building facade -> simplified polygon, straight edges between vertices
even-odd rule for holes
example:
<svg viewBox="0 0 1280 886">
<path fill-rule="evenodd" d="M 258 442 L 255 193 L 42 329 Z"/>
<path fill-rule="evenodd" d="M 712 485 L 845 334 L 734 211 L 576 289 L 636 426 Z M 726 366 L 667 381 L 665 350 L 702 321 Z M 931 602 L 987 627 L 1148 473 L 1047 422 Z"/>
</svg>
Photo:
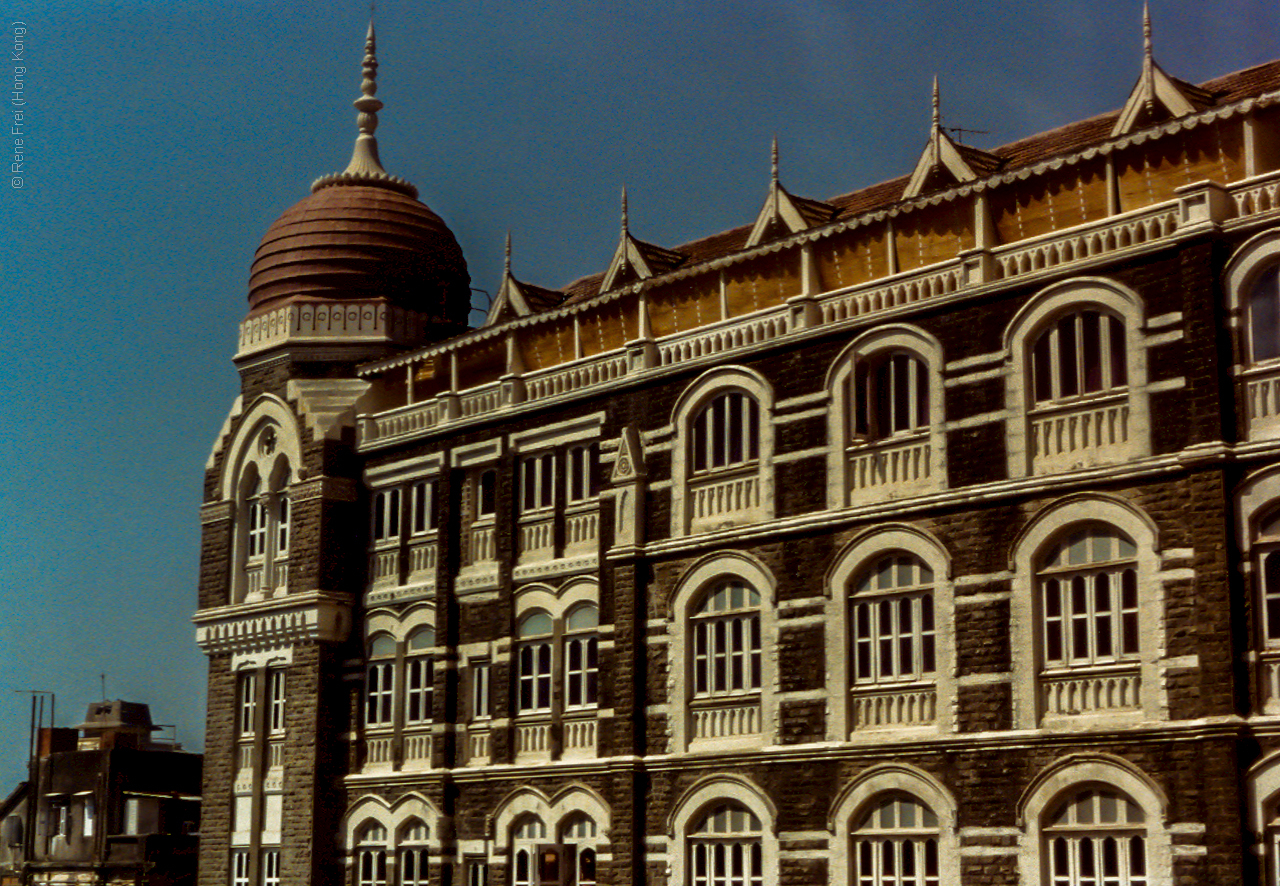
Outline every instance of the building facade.
<svg viewBox="0 0 1280 886">
<path fill-rule="evenodd" d="M 35 730 L 29 780 L 18 786 L 0 805 L 0 881 L 7 886 L 192 886 L 196 882 L 201 780 L 201 755 L 183 751 L 174 741 L 156 741 L 148 705 L 117 700 L 90 704 L 84 722 L 73 728 L 42 728 Z"/>
<path fill-rule="evenodd" d="M 1047 886 L 1280 883 L 1280 61 L 1193 86 L 1164 73 L 1149 52 L 1125 108 L 987 152 L 955 142 L 935 114 L 920 162 L 910 174 L 825 202 L 790 195 L 775 174 L 756 221 L 670 250 L 637 239 L 625 221 L 608 269 L 557 291 L 516 280 L 509 266 L 483 327 L 466 329 L 468 270 L 448 227 L 377 162 L 372 31 L 353 161 L 272 225 L 255 258 L 237 356 L 243 387 L 207 463 L 197 638 L 211 660 L 200 886 L 661 884 L 665 886 L 1040 884 Z"/>
</svg>

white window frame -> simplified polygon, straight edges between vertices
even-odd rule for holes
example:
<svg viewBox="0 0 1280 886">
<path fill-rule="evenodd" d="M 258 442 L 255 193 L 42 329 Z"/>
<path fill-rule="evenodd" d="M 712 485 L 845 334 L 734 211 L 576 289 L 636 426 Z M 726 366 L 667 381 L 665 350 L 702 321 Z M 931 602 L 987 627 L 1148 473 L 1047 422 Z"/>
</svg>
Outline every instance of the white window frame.
<svg viewBox="0 0 1280 886">
<path fill-rule="evenodd" d="M 851 883 L 861 886 L 945 886 L 941 876 L 941 838 L 936 812 L 917 797 L 899 792 L 891 792 L 879 796 L 862 808 L 858 814 L 862 821 L 854 820 L 850 835 Z M 902 821 L 909 815 L 922 817 L 919 824 Z"/>
<path fill-rule="evenodd" d="M 884 553 L 867 566 L 849 597 L 852 675 L 853 686 L 874 686 L 907 682 L 933 681 L 937 671 L 937 614 L 935 609 L 933 571 L 922 559 L 907 550 Z M 895 573 L 894 582 L 904 567 L 912 571 L 918 580 L 904 584 L 876 585 L 871 581 L 885 567 Z M 924 570 L 929 572 L 925 581 Z"/>
<path fill-rule="evenodd" d="M 516 652 L 516 712 L 521 715 L 551 713 L 553 708 L 555 664 L 554 659 L 554 647 L 555 619 L 550 613 L 540 609 L 522 614 L 518 630 Z M 537 614 L 545 616 L 549 624 L 546 633 L 526 634 L 524 626 Z"/>
<path fill-rule="evenodd" d="M 724 845 L 732 841 L 758 843 L 760 850 L 759 877 L 745 881 L 749 884 L 777 883 L 779 874 L 779 849 L 776 829 L 777 811 L 756 784 L 742 776 L 719 774 L 699 780 L 675 803 L 668 821 L 668 838 L 671 844 L 669 886 L 704 886 L 704 882 L 696 877 L 692 847 L 699 844 L 710 845 L 719 841 Z M 703 834 L 697 830 L 708 812 L 725 803 L 735 805 L 754 816 L 761 824 L 758 832 L 741 834 L 739 840 L 735 835 Z M 731 880 L 710 883 L 705 886 L 726 886 Z"/>
<path fill-rule="evenodd" d="M 263 849 L 261 853 L 261 864 L 262 878 L 260 886 L 280 886 L 280 849 L 271 849 Z"/>
<path fill-rule="evenodd" d="M 249 886 L 250 876 L 250 854 L 248 849 L 232 849 L 230 855 L 230 886 Z"/>
<path fill-rule="evenodd" d="M 751 394 L 743 390 L 728 389 L 716 393 L 705 400 L 694 414 L 690 423 L 689 454 L 692 475 L 697 476 L 723 471 L 746 468 L 759 460 L 760 406 Z"/>
<path fill-rule="evenodd" d="M 378 546 L 394 544 L 400 540 L 402 529 L 402 490 L 398 487 L 374 491 L 371 530 L 371 537 L 374 544 Z"/>
<path fill-rule="evenodd" d="M 238 734 L 240 738 L 252 738 L 255 734 L 256 728 L 258 672 L 252 670 L 239 672 L 237 680 L 237 686 Z"/>
<path fill-rule="evenodd" d="M 597 464 L 596 443 L 591 442 L 570 446 L 566 451 L 565 491 L 567 504 L 572 505 L 586 502 L 596 497 L 596 470 Z"/>
<path fill-rule="evenodd" d="M 580 711 L 594 709 L 598 703 L 598 630 L 599 622 L 598 607 L 595 603 L 577 604 L 566 616 L 563 629 L 564 706 L 566 711 Z M 576 613 L 585 611 L 588 606 L 595 612 L 594 625 L 574 629 L 569 623 Z"/>
<path fill-rule="evenodd" d="M 410 486 L 411 509 L 410 522 L 410 535 L 417 536 L 428 534 L 438 529 L 438 517 L 437 500 L 439 485 L 439 479 L 428 479 L 415 482 Z"/>
<path fill-rule="evenodd" d="M 267 694 L 268 732 L 274 735 L 284 734 L 286 727 L 286 671 L 282 668 L 271 668 L 266 671 L 267 685 Z"/>
<path fill-rule="evenodd" d="M 760 614 L 762 597 L 758 589 L 729 576 L 723 581 L 706 589 L 688 619 L 693 637 L 691 666 L 692 696 L 696 699 L 704 699 L 757 694 L 761 688 L 763 647 Z M 727 594 L 730 598 L 725 608 L 710 608 Z M 732 599 L 736 590 L 743 598 L 743 605 L 734 607 Z"/>
<path fill-rule="evenodd" d="M 405 670 L 405 726 L 419 726 L 430 724 L 433 718 L 434 686 L 434 658 L 430 655 L 417 654 L 406 657 Z"/>
<path fill-rule="evenodd" d="M 1041 562 L 1037 575 L 1040 607 L 1042 666 L 1045 670 L 1083 668 L 1137 660 L 1141 649 L 1138 628 L 1139 595 L 1135 544 L 1134 557 L 1118 557 L 1050 567 Z M 1096 534 L 1105 534 L 1123 544 L 1133 544 L 1106 524 L 1075 525 L 1052 543 L 1049 551 L 1084 533 L 1088 547 L 1093 548 Z"/>
<path fill-rule="evenodd" d="M 470 709 L 469 713 L 472 720 L 489 720 L 492 716 L 491 678 L 492 674 L 490 659 L 478 659 L 469 662 L 470 690 Z"/>
<path fill-rule="evenodd" d="M 395 642 L 395 638 L 389 634 L 379 634 L 370 638 L 369 645 L 370 653 L 366 665 L 366 678 L 364 690 L 364 725 L 369 728 L 379 730 L 389 729 L 394 725 L 396 681 L 396 658 L 392 655 L 380 655 L 376 657 L 372 654 L 373 645 L 381 640 Z"/>
<path fill-rule="evenodd" d="M 1123 318 L 1090 304 L 1063 311 L 1043 324 L 1031 341 L 1030 382 L 1031 401 L 1035 408 L 1120 393 L 1128 387 L 1128 339 Z M 1091 356 L 1087 345 L 1091 329 L 1096 338 L 1096 350 Z M 1088 381 L 1091 370 L 1096 372 L 1096 382 Z"/>
<path fill-rule="evenodd" d="M 555 505 L 556 453 L 551 450 L 522 458 L 520 464 L 520 514 L 544 513 L 553 509 Z"/>
</svg>

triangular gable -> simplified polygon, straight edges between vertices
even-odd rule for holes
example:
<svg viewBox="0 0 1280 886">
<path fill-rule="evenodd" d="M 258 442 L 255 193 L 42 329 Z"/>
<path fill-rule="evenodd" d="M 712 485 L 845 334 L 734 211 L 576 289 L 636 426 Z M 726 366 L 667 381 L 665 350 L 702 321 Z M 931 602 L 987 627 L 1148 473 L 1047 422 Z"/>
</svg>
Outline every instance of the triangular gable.
<svg viewBox="0 0 1280 886">
<path fill-rule="evenodd" d="M 1144 64 L 1144 69 L 1121 112 L 1110 134 L 1114 137 L 1125 135 L 1142 126 L 1154 122 L 1146 111 L 1162 110 L 1168 119 L 1189 115 L 1211 104 L 1211 95 L 1204 90 L 1169 76 L 1152 60 Z"/>
<path fill-rule="evenodd" d="M 483 326 L 488 327 L 520 317 L 527 316 L 532 313 L 519 284 L 510 274 L 506 273 L 498 292 L 491 305 Z"/>
<path fill-rule="evenodd" d="M 974 181 L 1000 167 L 1000 158 L 970 146 L 957 145 L 946 132 L 939 128 L 932 135 L 914 170 L 903 195 L 904 199 L 917 197 L 938 180 L 934 173 L 952 179 L 948 184 L 961 184 Z"/>
<path fill-rule="evenodd" d="M 680 265 L 685 257 L 680 253 L 641 241 L 624 231 L 600 287 L 601 294 L 633 280 L 643 280 L 669 271 Z"/>
<path fill-rule="evenodd" d="M 772 232 L 781 228 L 790 234 L 799 233 L 830 220 L 835 215 L 835 208 L 829 204 L 818 201 L 795 197 L 775 181 L 747 240 L 746 247 L 750 248 L 758 245 L 771 237 Z"/>
</svg>

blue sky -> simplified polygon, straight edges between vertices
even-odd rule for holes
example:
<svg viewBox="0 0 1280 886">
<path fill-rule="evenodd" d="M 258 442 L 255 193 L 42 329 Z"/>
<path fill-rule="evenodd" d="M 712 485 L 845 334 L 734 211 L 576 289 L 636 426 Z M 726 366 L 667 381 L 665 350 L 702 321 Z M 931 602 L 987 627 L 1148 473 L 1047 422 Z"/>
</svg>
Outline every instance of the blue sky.
<svg viewBox="0 0 1280 886">
<path fill-rule="evenodd" d="M 28 703 L 22 688 L 56 691 L 60 726 L 78 723 L 106 673 L 108 695 L 150 703 L 156 722 L 177 724 L 178 739 L 198 750 L 203 732 L 204 662 L 193 641 L 199 498 L 204 461 L 238 386 L 231 359 L 254 248 L 273 218 L 305 195 L 313 178 L 343 168 L 350 154 L 366 8 L 363 4 L 6 1 L 0 67 L 24 63 L 26 157 L 22 189 L 1 180 L 4 227 L 0 458 L 7 469 L 0 506 L 0 796 L 23 774 Z M 505 232 L 512 231 L 516 275 L 551 288 L 604 268 L 617 238 L 619 187 L 628 186 L 632 232 L 668 246 L 753 220 L 767 188 L 770 137 L 781 139 L 782 180 L 793 193 L 821 199 L 911 171 L 927 134 L 932 76 L 941 77 L 944 124 L 987 132 L 967 140 L 985 148 L 1121 106 L 1139 71 L 1141 2 L 793 2 L 414 2 L 383 0 L 378 9 L 380 144 L 385 168 L 410 180 L 459 236 L 476 288 L 497 290 Z M 1173 75 L 1198 82 L 1280 56 L 1280 7 L 1272 0 L 1155 0 L 1156 59 Z M 14 20 L 27 27 L 23 62 L 9 61 Z"/>
</svg>

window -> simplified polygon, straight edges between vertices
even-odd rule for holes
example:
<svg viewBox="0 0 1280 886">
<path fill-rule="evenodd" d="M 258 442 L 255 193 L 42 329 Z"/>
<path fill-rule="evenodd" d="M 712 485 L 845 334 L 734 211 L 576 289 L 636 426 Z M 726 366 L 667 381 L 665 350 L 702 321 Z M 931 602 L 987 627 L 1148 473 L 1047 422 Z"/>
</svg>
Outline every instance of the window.
<svg viewBox="0 0 1280 886">
<path fill-rule="evenodd" d="M 761 682 L 760 594 L 756 589 L 741 583 L 731 581 L 718 586 L 708 594 L 693 617 L 693 688 L 695 696 L 715 696 L 759 690 Z"/>
<path fill-rule="evenodd" d="M 277 500 L 277 540 L 275 556 L 279 558 L 287 555 L 290 535 L 290 501 L 286 495 L 280 494 Z"/>
<path fill-rule="evenodd" d="M 1128 797 L 1105 787 L 1088 787 L 1071 794 L 1052 811 L 1044 825 L 1042 834 L 1049 886 L 1144 886 L 1148 884 L 1145 816 L 1141 808 Z"/>
<path fill-rule="evenodd" d="M 250 880 L 249 871 L 249 852 L 244 850 L 232 850 L 231 855 L 231 886 L 248 886 Z"/>
<path fill-rule="evenodd" d="M 84 797 L 83 816 L 83 823 L 82 836 L 86 838 L 94 836 L 96 820 L 96 803 L 95 798 L 91 795 Z"/>
<path fill-rule="evenodd" d="M 1280 646 L 1280 512 L 1269 516 L 1258 528 L 1254 541 L 1257 551 L 1257 581 L 1260 588 L 1262 600 L 1262 632 L 1265 645 L 1272 647 Z"/>
<path fill-rule="evenodd" d="M 864 574 L 855 587 L 851 600 L 853 681 L 862 684 L 921 680 L 933 675 L 936 668 L 936 640 L 932 589 L 933 571 L 914 555 L 900 552 L 879 558 Z"/>
<path fill-rule="evenodd" d="M 555 469 L 553 453 L 545 453 L 524 459 L 521 464 L 521 509 L 522 513 L 551 508 L 554 503 L 554 486 Z"/>
<path fill-rule="evenodd" d="M 552 638 L 553 624 L 551 616 L 543 610 L 535 610 L 524 617 L 519 624 L 517 635 L 520 642 L 517 675 L 519 712 L 551 711 L 552 665 Z"/>
<path fill-rule="evenodd" d="M 1125 324 L 1118 318 L 1093 309 L 1070 313 L 1060 318 L 1040 334 L 1032 348 L 1032 385 L 1035 403 L 1056 401 L 1123 388 L 1128 384 Z"/>
<path fill-rule="evenodd" d="M 387 853 L 386 849 L 387 833 L 384 827 L 371 821 L 362 828 L 357 841 L 357 886 L 387 886 Z"/>
<path fill-rule="evenodd" d="M 732 802 L 712 807 L 691 830 L 688 839 L 688 863 L 692 886 L 764 886 L 764 877 L 761 838 L 762 828 L 760 820 L 750 811 Z"/>
<path fill-rule="evenodd" d="M 422 534 L 436 529 L 438 525 L 436 508 L 437 486 L 437 480 L 416 482 L 411 488 L 411 533 L 415 535 Z"/>
<path fill-rule="evenodd" d="M 1248 315 L 1251 362 L 1258 363 L 1280 357 L 1280 265 L 1272 265 L 1259 275 L 1250 288 L 1248 298 Z"/>
<path fill-rule="evenodd" d="M 375 542 L 391 541 L 400 538 L 401 492 L 398 488 L 376 492 L 374 496 L 374 509 L 372 533 Z"/>
<path fill-rule="evenodd" d="M 546 842 L 547 830 L 545 823 L 536 816 L 527 815 L 516 824 L 512 834 L 514 854 L 513 886 L 538 886 L 543 882 L 559 883 L 559 876 L 545 876 L 542 867 L 542 860 L 538 845 L 539 841 Z M 559 860 L 557 855 L 547 860 L 553 864 Z"/>
<path fill-rule="evenodd" d="M 269 731 L 273 733 L 283 733 L 285 729 L 285 706 L 286 702 L 285 673 L 283 669 L 276 668 L 268 671 L 268 693 Z"/>
<path fill-rule="evenodd" d="M 596 886 L 596 851 L 593 845 L 597 836 L 597 828 L 595 822 L 584 813 L 575 813 L 561 827 L 561 863 L 565 870 L 566 878 L 562 881 L 568 886 Z"/>
<path fill-rule="evenodd" d="M 567 453 L 567 470 L 566 497 L 569 504 L 581 502 L 595 495 L 596 448 L 593 443 L 571 447 Z"/>
<path fill-rule="evenodd" d="M 853 386 L 852 396 L 846 395 L 846 403 L 851 404 L 849 441 L 881 439 L 926 428 L 930 423 L 929 384 L 927 367 L 919 358 L 904 352 L 891 352 L 871 359 L 857 361 L 853 376 L 845 381 Z"/>
<path fill-rule="evenodd" d="M 399 872 L 400 886 L 426 886 L 429 882 L 429 866 L 428 850 L 426 844 L 429 838 L 429 830 L 426 824 L 414 818 L 405 826 L 401 833 L 399 856 Z"/>
<path fill-rule="evenodd" d="M 71 810 L 70 803 L 64 800 L 50 802 L 50 830 L 51 836 L 69 839 L 71 835 Z"/>
<path fill-rule="evenodd" d="M 239 733 L 241 737 L 248 737 L 254 735 L 257 706 L 257 673 L 247 672 L 239 675 L 238 684 L 238 706 L 239 714 L 238 721 Z"/>
<path fill-rule="evenodd" d="M 485 719 L 491 716 L 491 704 L 490 683 L 491 671 L 490 664 L 486 659 L 471 662 L 470 669 L 471 678 L 470 691 L 471 713 L 472 719 Z"/>
<path fill-rule="evenodd" d="M 407 652 L 410 656 L 406 662 L 406 690 L 405 723 L 410 724 L 423 724 L 431 721 L 433 709 L 434 663 L 430 656 L 422 654 L 436 645 L 435 628 L 423 627 L 411 634 L 407 644 Z"/>
<path fill-rule="evenodd" d="M 476 479 L 476 512 L 477 518 L 492 517 L 496 511 L 496 486 L 497 478 L 495 469 L 488 469 L 481 472 Z"/>
<path fill-rule="evenodd" d="M 466 882 L 466 886 L 488 886 L 488 870 L 487 863 L 480 859 L 472 858 L 467 860 L 466 865 L 467 877 Z"/>
<path fill-rule="evenodd" d="M 909 795 L 898 794 L 879 799 L 861 818 L 852 829 L 852 883 L 856 886 L 940 886 L 939 863 L 939 829 L 937 816 L 930 808 Z"/>
<path fill-rule="evenodd" d="M 369 648 L 369 656 L 371 660 L 367 668 L 365 722 L 367 726 L 391 726 L 393 711 L 395 641 L 390 635 L 380 634 L 373 639 Z"/>
<path fill-rule="evenodd" d="M 599 620 L 597 607 L 593 604 L 582 604 L 571 611 L 566 619 L 565 656 L 566 708 L 572 709 L 590 707 L 597 703 L 597 674 L 598 640 L 596 634 Z"/>
<path fill-rule="evenodd" d="M 1108 527 L 1092 526 L 1075 530 L 1052 547 L 1042 560 L 1039 576 L 1041 593 L 1043 658 L 1045 667 L 1077 667 L 1136 659 L 1139 651 L 1138 588 L 1136 565 L 1136 547 L 1131 540 Z"/>
<path fill-rule="evenodd" d="M 263 850 L 262 855 L 262 881 L 261 886 L 280 886 L 280 856 L 278 850 Z"/>
<path fill-rule="evenodd" d="M 756 401 L 744 392 L 730 392 L 716 395 L 698 412 L 693 421 L 690 447 L 692 469 L 695 473 L 743 465 L 759 459 L 759 410 Z"/>
<path fill-rule="evenodd" d="M 256 483 L 251 493 L 251 497 L 247 503 L 247 555 L 250 560 L 259 559 L 265 556 L 267 531 L 267 507 L 261 492 L 260 483 Z"/>
</svg>

